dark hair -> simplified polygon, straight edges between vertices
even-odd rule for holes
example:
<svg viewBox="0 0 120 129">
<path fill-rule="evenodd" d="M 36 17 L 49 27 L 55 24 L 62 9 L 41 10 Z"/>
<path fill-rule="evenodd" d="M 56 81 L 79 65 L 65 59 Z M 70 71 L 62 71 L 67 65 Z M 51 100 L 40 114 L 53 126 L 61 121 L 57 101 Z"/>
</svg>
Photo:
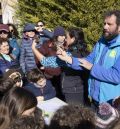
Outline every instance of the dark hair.
<svg viewBox="0 0 120 129">
<path fill-rule="evenodd" d="M 35 83 L 42 78 L 45 78 L 44 74 L 38 69 L 36 68 L 34 69 L 33 69 L 27 72 L 27 79 L 30 81 Z"/>
<path fill-rule="evenodd" d="M 51 129 L 55 128 L 56 129 L 95 129 L 95 124 L 94 126 L 95 118 L 95 114 L 91 111 L 90 110 L 90 109 L 77 105 L 67 105 L 65 106 L 64 106 L 56 111 L 56 112 L 53 117 L 51 121 L 50 128 Z"/>
<path fill-rule="evenodd" d="M 10 90 L 14 85 L 14 83 L 13 79 L 9 78 L 5 79 L 7 80 L 1 80 L 0 85 L 0 92 L 3 94 Z"/>
<path fill-rule="evenodd" d="M 45 124 L 44 121 L 43 117 L 42 116 L 42 111 L 39 109 L 35 110 L 36 114 L 33 115 L 35 116 L 31 116 L 19 117 L 14 121 L 12 122 L 14 123 L 11 123 L 9 128 L 7 129 L 43 129 Z M 36 115 L 38 115 L 37 117 L 36 119 Z"/>
<path fill-rule="evenodd" d="M 111 10 L 113 11 L 109 11 L 105 13 L 104 18 L 109 17 L 113 15 L 116 16 L 116 23 L 119 27 L 120 25 L 120 10 Z"/>
<path fill-rule="evenodd" d="M 39 20 L 37 23 L 37 25 L 40 21 L 45 27 L 45 22 Z"/>
<path fill-rule="evenodd" d="M 21 82 L 23 75 L 22 76 L 22 71 L 18 69 L 12 69 L 12 68 L 8 70 L 3 74 L 3 81 L 4 81 L 9 78 L 13 79 L 14 83 L 19 82 Z"/>
<path fill-rule="evenodd" d="M 120 129 L 120 117 L 117 122 L 116 120 L 116 124 L 115 122 L 114 125 L 113 125 L 108 129 Z"/>
<path fill-rule="evenodd" d="M 14 35 L 15 38 L 19 38 L 19 34 L 15 25 L 11 23 L 9 23 L 6 25 L 13 27 L 13 31 L 11 33 L 9 30 L 9 37 L 11 37 L 11 39 Z"/>
<path fill-rule="evenodd" d="M 17 117 L 22 115 L 23 112 L 27 110 L 37 106 L 37 100 L 35 96 L 30 92 L 27 90 L 23 88 L 18 87 L 14 87 L 10 89 L 3 97 L 1 101 L 0 108 L 0 129 L 6 129 L 12 121 L 14 121 Z"/>
<path fill-rule="evenodd" d="M 5 80 L 1 79 L 0 82 L 0 102 L 5 93 L 9 91 L 14 85 L 14 81 L 10 78 L 9 78 Z"/>
<path fill-rule="evenodd" d="M 68 32 L 70 37 L 73 38 L 75 38 L 74 42 L 68 47 L 70 51 L 73 51 L 75 47 L 77 50 L 78 51 L 81 53 L 81 56 L 86 56 L 88 54 L 87 45 L 85 42 L 84 34 L 82 28 L 70 28 L 66 31 Z"/>
</svg>

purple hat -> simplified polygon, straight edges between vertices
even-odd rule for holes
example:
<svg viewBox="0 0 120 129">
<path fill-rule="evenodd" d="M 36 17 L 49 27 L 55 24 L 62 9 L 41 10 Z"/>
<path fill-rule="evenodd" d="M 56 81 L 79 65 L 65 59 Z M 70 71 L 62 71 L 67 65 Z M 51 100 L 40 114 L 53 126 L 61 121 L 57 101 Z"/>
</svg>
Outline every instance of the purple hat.
<svg viewBox="0 0 120 129">
<path fill-rule="evenodd" d="M 119 117 L 119 115 L 118 111 L 114 108 L 108 103 L 101 103 L 99 106 L 99 110 L 96 117 L 96 125 L 101 128 L 106 129 L 108 127 L 110 127 L 108 126 L 114 124 L 114 122 L 116 122 Z"/>
<path fill-rule="evenodd" d="M 9 32 L 9 26 L 6 24 L 0 24 L 0 31 L 5 30 L 3 31 Z"/>
<path fill-rule="evenodd" d="M 25 32 L 35 30 L 35 25 L 31 23 L 27 23 L 25 26 L 23 31 Z"/>
<path fill-rule="evenodd" d="M 59 26 L 57 26 L 54 30 L 54 36 L 65 36 L 65 31 L 63 27 Z"/>
</svg>

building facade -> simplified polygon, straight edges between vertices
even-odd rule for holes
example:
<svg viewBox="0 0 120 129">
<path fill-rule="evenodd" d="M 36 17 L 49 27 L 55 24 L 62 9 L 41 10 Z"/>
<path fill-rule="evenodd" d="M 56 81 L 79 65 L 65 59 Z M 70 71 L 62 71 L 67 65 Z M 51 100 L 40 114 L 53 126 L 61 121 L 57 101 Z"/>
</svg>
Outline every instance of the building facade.
<svg viewBox="0 0 120 129">
<path fill-rule="evenodd" d="M 1 5 L 1 22 L 5 24 L 10 23 L 18 24 L 17 23 L 17 18 L 16 20 L 14 14 L 15 16 L 15 7 L 17 4 L 17 0 L 2 0 L 0 1 Z"/>
</svg>

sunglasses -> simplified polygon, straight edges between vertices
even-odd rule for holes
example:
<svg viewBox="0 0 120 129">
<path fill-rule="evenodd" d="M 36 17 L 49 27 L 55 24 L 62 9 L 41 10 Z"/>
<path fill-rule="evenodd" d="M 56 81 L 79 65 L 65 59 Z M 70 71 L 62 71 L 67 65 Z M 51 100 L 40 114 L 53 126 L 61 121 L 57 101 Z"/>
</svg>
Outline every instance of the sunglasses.
<svg viewBox="0 0 120 129">
<path fill-rule="evenodd" d="M 45 25 L 36 25 L 39 27 L 43 27 Z"/>
<path fill-rule="evenodd" d="M 0 34 L 4 34 L 2 33 L 7 34 L 9 33 L 3 30 L 1 32 L 0 30 Z"/>
<path fill-rule="evenodd" d="M 14 32 L 14 30 L 9 31 L 12 32 Z"/>
<path fill-rule="evenodd" d="M 25 31 L 28 32 L 35 32 L 35 30 L 28 30 L 30 31 Z"/>
</svg>

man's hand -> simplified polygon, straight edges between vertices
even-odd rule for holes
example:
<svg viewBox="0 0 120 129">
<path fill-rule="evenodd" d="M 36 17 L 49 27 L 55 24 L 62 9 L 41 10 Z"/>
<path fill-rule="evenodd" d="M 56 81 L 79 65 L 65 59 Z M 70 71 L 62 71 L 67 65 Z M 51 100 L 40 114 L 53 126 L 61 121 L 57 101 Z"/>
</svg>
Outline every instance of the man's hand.
<svg viewBox="0 0 120 129">
<path fill-rule="evenodd" d="M 94 64 L 92 64 L 86 60 L 82 58 L 79 58 L 80 66 L 81 66 L 87 69 L 87 70 L 91 70 L 91 69 L 93 65 Z"/>
<path fill-rule="evenodd" d="M 43 27 L 37 27 L 36 25 L 35 29 L 36 31 L 41 32 L 43 31 Z"/>
<path fill-rule="evenodd" d="M 36 46 L 37 45 L 36 40 L 33 40 L 32 47 L 33 50 Z"/>
</svg>

